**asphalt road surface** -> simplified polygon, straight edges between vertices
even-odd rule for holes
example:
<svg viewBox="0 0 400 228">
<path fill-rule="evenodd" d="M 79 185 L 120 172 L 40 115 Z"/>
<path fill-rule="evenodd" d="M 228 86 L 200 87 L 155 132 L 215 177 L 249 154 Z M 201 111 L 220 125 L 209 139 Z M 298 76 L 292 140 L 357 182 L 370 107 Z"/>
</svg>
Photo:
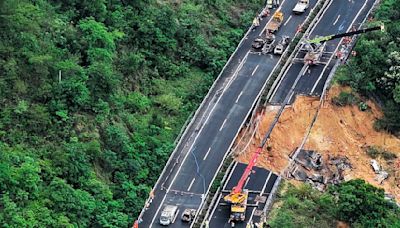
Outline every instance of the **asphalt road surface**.
<svg viewBox="0 0 400 228">
<path fill-rule="evenodd" d="M 348 1 L 343 0 L 339 1 L 332 1 L 332 4 L 328 7 L 323 16 L 312 30 L 310 38 L 318 35 L 323 36 L 338 33 L 345 32 L 353 26 L 358 27 L 372 7 L 374 0 L 362 0 Z M 331 70 L 333 63 L 332 54 L 326 59 L 330 64 L 319 66 L 314 66 L 301 77 L 295 88 L 295 94 L 306 94 L 321 95 L 324 84 Z M 294 63 L 289 68 L 282 78 L 282 79 L 271 99 L 272 103 L 282 103 L 290 90 L 300 72 L 303 67 L 302 63 Z M 256 173 L 250 175 L 250 179 L 245 188 L 257 191 L 261 191 L 261 195 L 267 195 L 271 190 L 276 178 L 270 178 L 266 177 L 265 170 L 261 172 L 258 167 Z M 215 206 L 209 219 L 210 228 L 219 227 L 230 227 L 228 221 L 230 208 L 223 202 L 222 195 Z M 243 166 L 236 166 L 229 177 L 228 181 L 228 185 L 223 188 L 228 193 L 234 185 L 230 185 L 230 183 L 237 183 L 243 171 Z M 259 216 L 254 216 L 256 211 L 262 209 L 263 204 L 260 204 L 259 207 L 247 211 L 246 216 L 246 221 L 242 223 L 237 223 L 234 227 L 245 227 L 249 220 L 255 222 L 259 222 Z M 339 45 L 340 39 L 328 42 L 327 49 L 328 52 L 334 52 Z M 267 186 L 263 192 L 263 183 Z M 291 101 L 295 100 L 293 96 Z M 296 56 L 301 56 L 301 53 Z"/>
<path fill-rule="evenodd" d="M 339 1 L 332 1 L 332 3 L 326 11 L 321 20 L 317 24 L 311 32 L 310 38 L 313 38 L 317 36 L 323 36 L 340 33 L 343 33 L 351 29 L 353 26 L 358 27 L 365 17 L 375 1 L 376 0 L 341 0 Z M 331 70 L 334 62 L 333 54 L 339 46 L 341 39 L 327 41 L 326 48 L 326 52 L 332 52 L 324 56 L 324 58 L 328 64 L 311 66 L 302 77 L 296 86 L 295 90 L 295 94 L 321 95 L 324 85 Z M 293 63 L 283 77 L 279 85 L 270 100 L 270 103 L 275 104 L 282 103 L 300 71 L 303 66 L 303 63 Z M 294 101 L 295 96 L 293 96 L 289 103 Z M 301 52 L 295 57 L 302 57 Z"/>
<path fill-rule="evenodd" d="M 223 72 L 213 91 L 210 91 L 210 95 L 205 105 L 186 134 L 179 142 L 176 153 L 170 158 L 173 162 L 168 165 L 164 174 L 160 176 L 158 183 L 154 188 L 154 198 L 151 204 L 147 206 L 140 220 L 139 227 L 160 227 L 158 220 L 163 207 L 168 204 L 177 205 L 179 209 L 179 215 L 186 208 L 193 208 L 198 209 L 213 180 L 235 137 L 250 112 L 270 75 L 279 60 L 279 56 L 269 55 L 260 55 L 251 51 L 251 44 L 255 38 L 261 34 L 270 17 L 261 21 L 261 26 L 254 31 L 250 32 Z M 282 10 L 285 16 L 285 20 L 276 35 L 278 39 L 283 35 L 294 36 L 297 26 L 303 22 L 309 11 L 301 15 L 291 16 L 291 11 L 295 4 L 294 1 L 286 0 L 281 3 Z M 169 227 L 186 227 L 189 225 L 178 220 Z M 311 9 L 315 4 L 317 0 L 311 0 Z"/>
<path fill-rule="evenodd" d="M 254 171 L 248 180 L 244 188 L 249 190 L 248 205 L 246 212 L 246 218 L 244 222 L 236 223 L 235 226 L 241 228 L 241 227 L 245 228 L 248 221 L 259 222 L 260 218 L 260 213 L 263 209 L 266 201 L 278 177 L 277 175 L 271 172 L 261 168 L 255 167 Z M 229 193 L 233 187 L 237 184 L 247 164 L 236 163 L 231 173 L 230 174 L 229 179 L 226 183 L 221 194 L 220 194 L 218 202 L 215 204 L 213 209 L 209 217 L 209 227 L 213 228 L 214 227 L 231 227 L 231 225 L 228 221 L 230 214 L 230 206 L 224 202 L 223 197 Z M 261 200 L 256 200 L 257 195 L 265 198 Z"/>
</svg>

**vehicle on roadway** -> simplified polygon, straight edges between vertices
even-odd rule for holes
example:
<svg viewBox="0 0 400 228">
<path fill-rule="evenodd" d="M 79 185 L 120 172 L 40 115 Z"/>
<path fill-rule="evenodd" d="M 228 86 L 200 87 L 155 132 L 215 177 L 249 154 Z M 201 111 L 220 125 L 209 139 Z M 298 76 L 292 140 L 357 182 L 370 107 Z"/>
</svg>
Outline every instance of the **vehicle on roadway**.
<svg viewBox="0 0 400 228">
<path fill-rule="evenodd" d="M 244 189 L 245 183 L 247 179 L 251 173 L 259 155 L 260 155 L 265 144 L 264 140 L 262 144 L 257 149 L 243 173 L 238 183 L 232 190 L 229 194 L 224 197 L 225 201 L 231 204 L 230 217 L 229 221 L 234 228 L 236 222 L 243 222 L 245 219 L 245 215 L 247 206 L 248 194 L 248 190 Z"/>
<path fill-rule="evenodd" d="M 284 19 L 284 16 L 282 12 L 278 10 L 273 14 L 272 20 L 267 24 L 266 29 L 269 33 L 274 33 L 278 30 L 282 23 Z"/>
<path fill-rule="evenodd" d="M 252 47 L 256 50 L 262 49 L 262 50 L 264 54 L 267 53 L 271 52 L 273 50 L 273 46 L 275 41 L 275 35 L 272 34 L 267 32 L 265 36 L 260 36 L 255 39 L 252 44 Z"/>
<path fill-rule="evenodd" d="M 294 8 L 293 9 L 293 13 L 298 14 L 304 13 L 308 8 L 309 6 L 309 0 L 298 0 L 298 1 Z"/>
<path fill-rule="evenodd" d="M 186 208 L 188 209 L 185 209 L 181 216 L 181 220 L 185 222 L 189 222 L 193 221 L 194 218 L 196 214 L 196 209 L 192 209 Z"/>
<path fill-rule="evenodd" d="M 281 40 L 279 42 L 275 47 L 274 50 L 274 54 L 277 55 L 281 55 L 284 51 L 288 45 L 290 41 L 290 40 L 289 36 L 283 36 Z"/>
<path fill-rule="evenodd" d="M 278 7 L 279 5 L 279 0 L 267 0 L 267 5 L 266 3 L 267 8 L 272 9 L 274 7 Z"/>
<path fill-rule="evenodd" d="M 174 205 L 166 205 L 161 213 L 160 219 L 159 221 L 161 225 L 167 226 L 173 223 L 174 223 L 175 220 L 177 216 L 178 212 L 178 207 Z"/>
</svg>

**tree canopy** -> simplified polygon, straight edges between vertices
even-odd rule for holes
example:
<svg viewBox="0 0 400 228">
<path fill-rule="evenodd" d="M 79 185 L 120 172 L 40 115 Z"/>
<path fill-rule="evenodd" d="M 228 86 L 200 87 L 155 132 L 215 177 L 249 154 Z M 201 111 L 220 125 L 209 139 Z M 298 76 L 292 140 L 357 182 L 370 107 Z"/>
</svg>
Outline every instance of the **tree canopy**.
<svg viewBox="0 0 400 228">
<path fill-rule="evenodd" d="M 5 0 L 0 2 L 0 222 L 4 227 L 128 227 L 137 217 L 173 148 L 173 143 L 185 121 L 196 108 L 246 30 L 256 12 L 263 4 L 262 0 L 184 1 L 127 0 L 120 1 L 56 0 L 21 1 Z"/>
</svg>

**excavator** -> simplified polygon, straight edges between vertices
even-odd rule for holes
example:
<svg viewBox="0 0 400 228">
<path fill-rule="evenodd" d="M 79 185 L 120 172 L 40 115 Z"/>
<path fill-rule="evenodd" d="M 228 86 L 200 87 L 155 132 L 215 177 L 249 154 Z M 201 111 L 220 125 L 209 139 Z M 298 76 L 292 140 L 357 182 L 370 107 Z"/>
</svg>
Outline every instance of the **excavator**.
<svg viewBox="0 0 400 228">
<path fill-rule="evenodd" d="M 329 54 L 329 52 L 325 52 L 326 42 L 335 39 L 345 37 L 349 37 L 355 35 L 369 32 L 379 30 L 384 31 L 384 24 L 380 24 L 382 25 L 369 28 L 365 28 L 357 30 L 344 33 L 329 35 L 327 36 L 317 37 L 313 39 L 305 41 L 300 49 L 301 52 L 306 52 L 304 58 L 296 58 L 292 60 L 295 62 L 304 62 L 304 64 L 312 65 L 321 64 L 326 64 L 326 62 L 320 62 L 321 59 L 324 54 Z"/>
</svg>

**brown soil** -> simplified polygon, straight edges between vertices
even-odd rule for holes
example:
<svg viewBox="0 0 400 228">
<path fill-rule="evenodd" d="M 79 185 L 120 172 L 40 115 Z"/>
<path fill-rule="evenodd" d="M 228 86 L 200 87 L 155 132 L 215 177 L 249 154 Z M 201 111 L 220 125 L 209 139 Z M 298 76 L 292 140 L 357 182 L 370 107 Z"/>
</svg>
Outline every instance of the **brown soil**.
<svg viewBox="0 0 400 228">
<path fill-rule="evenodd" d="M 341 91 L 350 89 L 335 86 L 330 89 L 314 125 L 303 149 L 315 150 L 324 155 L 328 154 L 334 156 L 347 156 L 352 164 L 353 169 L 346 178 L 361 178 L 378 187 L 384 188 L 386 192 L 390 193 L 396 197 L 397 201 L 400 201 L 400 189 L 398 180 L 395 180 L 395 176 L 400 174 L 395 172 L 400 168 L 395 166 L 400 160 L 400 139 L 392 135 L 382 132 L 378 132 L 373 129 L 373 122 L 383 114 L 377 105 L 371 101 L 366 101 L 370 107 L 370 111 L 360 112 L 357 105 L 352 106 L 340 107 L 336 106 L 331 103 L 331 99 L 339 94 Z M 284 111 L 273 131 L 269 141 L 257 163 L 258 166 L 266 168 L 278 173 L 284 170 L 288 164 L 288 157 L 301 143 L 319 105 L 319 98 L 312 97 L 298 96 L 296 100 L 292 106 L 288 106 Z M 389 178 L 380 185 L 374 180 L 375 174 L 370 166 L 370 158 L 363 148 L 366 146 L 378 146 L 394 153 L 399 157 L 395 162 L 387 162 L 380 158 L 376 160 L 390 173 Z M 267 107 L 264 115 L 261 121 L 259 130 L 248 148 L 236 160 L 247 163 L 273 120 L 277 111 L 276 107 Z"/>
</svg>

